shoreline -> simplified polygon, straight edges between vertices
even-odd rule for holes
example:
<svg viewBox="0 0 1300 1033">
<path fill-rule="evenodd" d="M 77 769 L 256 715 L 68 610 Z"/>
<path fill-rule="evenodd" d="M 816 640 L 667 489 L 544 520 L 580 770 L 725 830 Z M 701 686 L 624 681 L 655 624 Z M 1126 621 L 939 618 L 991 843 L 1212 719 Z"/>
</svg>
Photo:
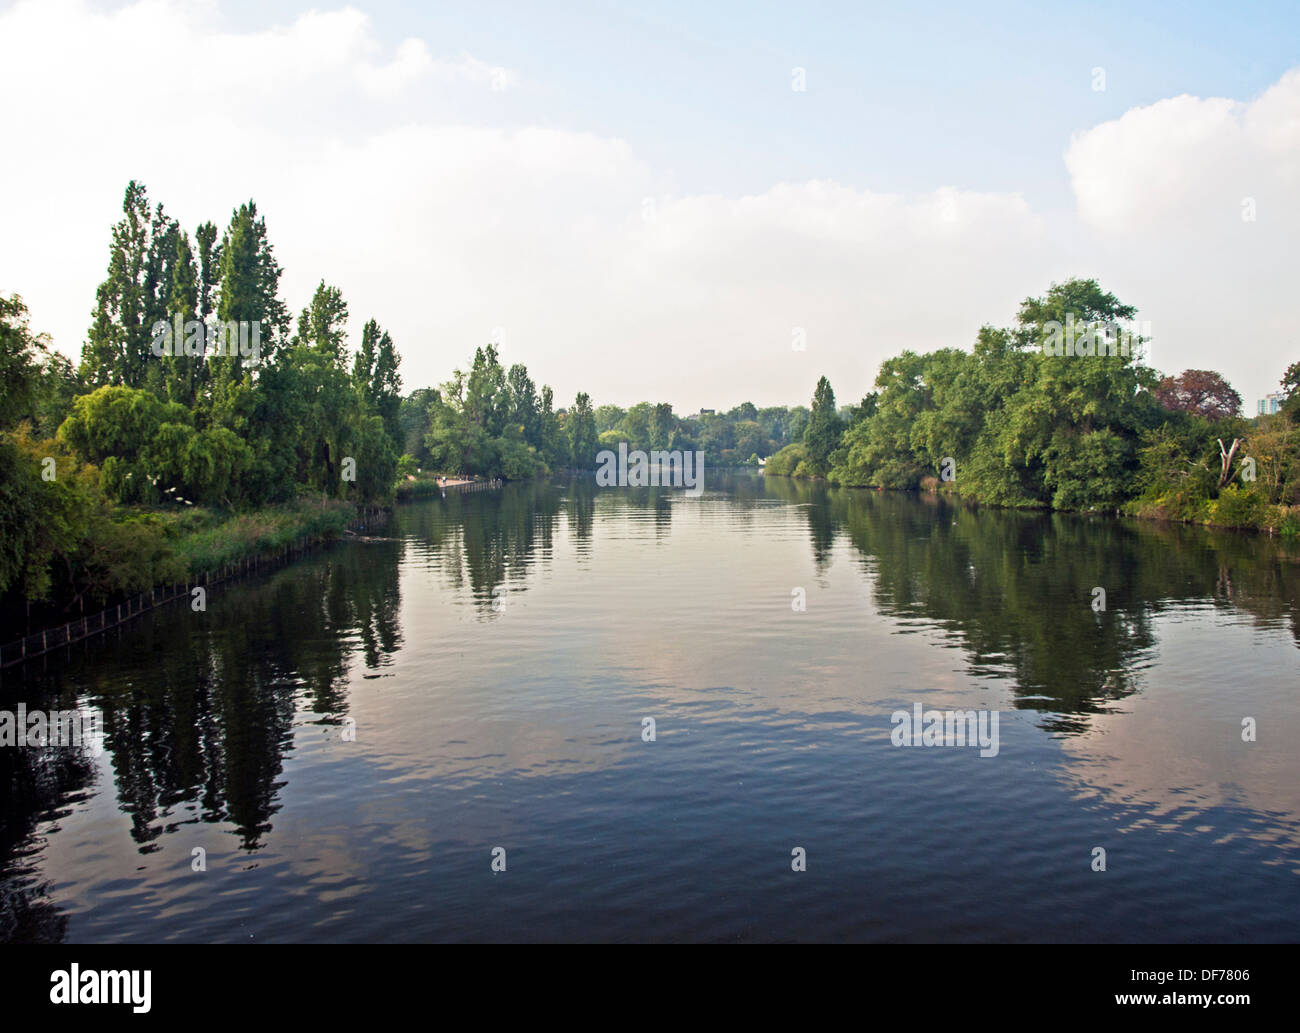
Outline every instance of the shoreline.
<svg viewBox="0 0 1300 1033">
<path fill-rule="evenodd" d="M 340 500 L 299 499 L 296 503 L 228 514 L 204 528 L 168 540 L 172 555 L 186 563 L 186 576 L 183 580 L 157 579 L 138 592 L 108 594 L 97 611 L 78 610 L 73 618 L 34 620 L 23 634 L 0 642 L 0 670 L 18 667 L 30 660 L 114 629 L 142 614 L 179 598 L 194 588 L 223 583 L 265 569 L 287 564 L 325 544 L 344 539 L 377 524 L 385 524 L 393 506 L 430 497 L 447 491 L 486 490 L 499 485 L 495 481 L 461 478 L 440 483 L 432 478 L 397 484 L 393 502 L 387 507 L 369 507 Z M 175 522 L 186 518 L 194 512 L 174 511 L 165 514 L 123 507 L 130 516 L 163 516 Z M 42 608 L 58 606 L 56 601 L 42 604 Z M 408 484 L 417 491 L 401 491 Z M 76 596 L 65 608 L 75 605 Z"/>
<path fill-rule="evenodd" d="M 1220 524 L 1208 521 L 1200 521 L 1146 512 L 1130 512 L 1122 508 L 1089 510 L 1055 509 L 1048 505 L 1026 506 L 1011 506 L 965 498 L 956 492 L 930 490 L 923 488 L 887 488 L 868 485 L 852 485 L 832 481 L 824 477 L 798 477 L 788 474 L 764 474 L 765 477 L 779 477 L 791 482 L 816 483 L 839 489 L 935 497 L 962 503 L 969 507 L 985 507 L 1007 512 L 1066 514 L 1074 516 L 1099 516 L 1118 519 L 1130 519 L 1156 523 L 1221 531 L 1246 532 L 1290 542 L 1300 542 L 1300 535 L 1289 534 L 1270 526 Z"/>
<path fill-rule="evenodd" d="M 171 560 L 185 563 L 185 577 L 156 579 L 139 591 L 110 593 L 97 602 L 103 609 L 78 610 L 74 616 L 52 621 L 48 617 L 63 601 L 65 614 L 75 605 L 78 597 L 43 603 L 47 616 L 33 620 L 26 632 L 0 643 L 0 669 L 19 667 L 29 660 L 107 632 L 144 613 L 173 601 L 199 587 L 218 584 L 281 565 L 351 533 L 388 520 L 388 509 L 361 506 L 339 500 L 299 500 L 293 504 L 227 514 L 203 527 L 164 540 Z M 192 512 L 165 514 L 175 523 L 197 515 Z M 148 510 L 133 516 L 160 516 Z"/>
</svg>

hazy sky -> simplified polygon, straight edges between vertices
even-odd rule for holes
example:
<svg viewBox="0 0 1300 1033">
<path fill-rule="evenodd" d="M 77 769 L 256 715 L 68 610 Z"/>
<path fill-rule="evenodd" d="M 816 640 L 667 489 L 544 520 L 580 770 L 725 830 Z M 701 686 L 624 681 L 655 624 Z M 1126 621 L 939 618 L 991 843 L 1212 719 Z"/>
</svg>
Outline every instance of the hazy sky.
<svg viewBox="0 0 1300 1033">
<path fill-rule="evenodd" d="M 95 3 L 43 0 L 0 5 L 0 94 L 6 102 L 0 292 L 18 291 L 61 351 L 79 355 L 127 180 L 137 178 L 189 230 L 206 218 L 224 226 L 237 203 L 255 198 L 285 273 L 281 292 L 296 313 L 322 278 L 344 290 L 356 335 L 371 315 L 392 332 L 402 354 L 405 389 L 437 383 L 495 334 L 506 363 L 521 361 L 566 404 L 582 389 L 599 403 L 670 400 L 679 413 L 740 403 L 806 403 L 823 372 L 846 403 L 868 392 L 881 360 L 904 348 L 969 347 L 981 323 L 1009 324 L 1020 300 L 1072 275 L 1096 277 L 1150 323 L 1156 367 L 1220 369 L 1244 396 L 1247 414 L 1300 354 L 1295 318 L 1300 202 L 1300 4 L 1063 4 L 1053 13 L 1029 4 L 733 4 L 493 3 L 306 8 L 293 3 Z M 807 350 L 791 348 L 798 327 Z"/>
</svg>

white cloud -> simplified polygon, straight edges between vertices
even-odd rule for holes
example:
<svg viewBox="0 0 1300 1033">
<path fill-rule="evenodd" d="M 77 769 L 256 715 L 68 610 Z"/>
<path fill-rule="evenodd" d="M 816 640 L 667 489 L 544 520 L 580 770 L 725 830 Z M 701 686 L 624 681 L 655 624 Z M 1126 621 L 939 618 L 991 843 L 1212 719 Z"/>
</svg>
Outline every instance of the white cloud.
<svg viewBox="0 0 1300 1033">
<path fill-rule="evenodd" d="M 0 94 L 21 98 L 7 112 L 11 156 L 0 168 L 0 187 L 8 198 L 0 244 L 0 288 L 25 294 L 35 323 L 74 355 L 84 335 L 126 181 L 138 177 L 189 229 L 205 218 L 224 224 L 236 203 L 255 197 L 286 272 L 283 293 L 296 311 L 321 277 L 343 288 L 356 324 L 373 315 L 394 332 L 408 388 L 439 381 L 500 326 L 506 362 L 523 361 L 566 402 L 581 388 L 600 401 L 672 400 L 681 411 L 734 404 L 806 401 L 819 374 L 826 373 L 845 402 L 867 391 L 881 359 L 901 349 L 969 345 L 982 322 L 1007 322 L 1021 298 L 1071 274 L 1092 275 L 1141 309 L 1162 338 L 1174 329 L 1187 363 L 1221 368 L 1250 396 L 1277 380 L 1284 359 L 1286 239 L 1294 239 L 1300 116 L 1295 73 L 1251 104 L 1180 97 L 1129 113 L 1072 140 L 1065 160 L 1078 200 L 1078 216 L 1036 213 L 1017 193 L 976 193 L 953 186 L 914 195 L 883 194 L 826 181 L 778 184 L 754 196 L 686 195 L 623 140 L 566 129 L 465 124 L 471 100 L 519 85 L 521 74 L 465 53 L 436 39 L 381 46 L 369 18 L 355 9 L 307 13 L 288 25 L 241 33 L 224 28 L 214 10 L 149 0 L 108 14 L 77 0 L 20 4 L 0 14 Z M 1240 223 L 1240 198 L 1257 196 L 1259 222 Z M 794 327 L 807 331 L 807 352 L 791 350 Z M 1240 338 L 1222 348 L 1227 325 Z"/>
<path fill-rule="evenodd" d="M 1253 102 L 1181 96 L 1138 109 L 1073 137 L 1065 157 L 1077 201 L 1081 229 L 1078 250 L 1095 256 L 1095 267 L 1122 297 L 1138 299 L 1156 337 L 1154 362 L 1168 369 L 1205 368 L 1221 370 L 1244 395 L 1249 414 L 1262 393 L 1275 389 L 1284 367 L 1300 358 L 1300 341 L 1291 311 L 1298 271 L 1295 244 L 1300 227 L 1300 70 L 1295 68 Z"/>
<path fill-rule="evenodd" d="M 513 88 L 519 83 L 519 75 L 516 71 L 482 61 L 468 54 L 463 54 L 459 60 L 440 63 L 438 68 L 439 74 L 446 80 L 462 80 L 479 85 L 483 85 L 500 92 Z"/>
<path fill-rule="evenodd" d="M 1241 224 L 1242 199 L 1253 197 L 1276 218 L 1295 222 L 1300 210 L 1283 195 L 1293 190 L 1300 172 L 1300 69 L 1294 70 L 1252 104 L 1219 98 L 1203 99 L 1185 95 L 1131 110 L 1119 119 L 1075 135 L 1065 156 L 1083 222 L 1102 232 L 1130 235 L 1150 231 L 1201 234 L 1212 227 L 1225 228 Z"/>
</svg>

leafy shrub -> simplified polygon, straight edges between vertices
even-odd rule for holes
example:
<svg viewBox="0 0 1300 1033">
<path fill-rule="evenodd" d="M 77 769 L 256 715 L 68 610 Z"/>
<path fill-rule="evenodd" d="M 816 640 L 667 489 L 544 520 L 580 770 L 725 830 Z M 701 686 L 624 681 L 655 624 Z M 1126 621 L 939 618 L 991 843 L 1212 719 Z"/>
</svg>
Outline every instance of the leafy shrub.
<svg viewBox="0 0 1300 1033">
<path fill-rule="evenodd" d="M 1218 498 L 1210 502 L 1207 522 L 1216 526 L 1235 528 L 1262 528 L 1267 526 L 1268 506 L 1267 499 L 1253 488 L 1245 489 L 1233 485 L 1223 489 Z"/>
<path fill-rule="evenodd" d="M 788 445 L 769 458 L 764 468 L 765 475 L 775 476 L 796 476 L 796 470 L 806 458 L 806 453 L 804 447 L 801 443 L 793 443 Z"/>
</svg>

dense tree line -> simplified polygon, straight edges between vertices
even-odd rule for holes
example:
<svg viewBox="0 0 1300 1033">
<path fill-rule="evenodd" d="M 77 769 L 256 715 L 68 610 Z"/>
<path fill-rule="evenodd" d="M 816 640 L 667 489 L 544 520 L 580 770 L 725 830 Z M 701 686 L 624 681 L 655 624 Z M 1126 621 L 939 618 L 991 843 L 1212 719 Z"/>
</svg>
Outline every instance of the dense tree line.
<svg viewBox="0 0 1300 1033">
<path fill-rule="evenodd" d="M 809 414 L 805 407 L 759 409 L 747 401 L 725 413 L 705 413 L 690 417 L 676 416 L 670 403 L 641 402 L 627 409 L 610 404 L 593 407 L 588 394 L 579 392 L 571 408 L 555 410 L 552 389 L 547 385 L 538 390 L 522 363 L 505 370 L 494 345 L 478 348 L 468 372 L 457 371 L 439 388 L 418 389 L 401 401 L 397 422 L 405 456 L 404 470 L 431 468 L 441 472 L 521 479 L 564 469 L 587 470 L 595 467 L 597 454 L 625 442 L 631 450 L 701 450 L 715 467 L 754 463 L 801 436 Z"/>
<path fill-rule="evenodd" d="M 596 409 L 596 423 L 601 448 L 613 448 L 625 440 L 631 449 L 654 450 L 700 450 L 712 466 L 753 465 L 790 442 L 801 439 L 809 411 L 803 406 L 758 408 L 747 400 L 724 413 L 706 412 L 686 417 L 676 417 L 670 404 L 642 402 L 625 409 L 614 405 L 602 405 Z"/>
<path fill-rule="evenodd" d="M 455 370 L 451 379 L 438 388 L 419 389 L 400 401 L 396 419 L 403 448 L 403 471 L 417 466 L 449 473 L 525 479 L 553 470 L 582 464 L 588 446 L 580 434 L 576 443 L 573 434 L 581 429 L 554 408 L 553 390 L 547 384 L 538 389 L 524 365 L 518 363 L 505 370 L 494 345 L 477 348 L 469 371 Z M 574 411 L 589 405 L 586 395 L 580 394 Z M 580 451 L 575 462 L 575 443 Z"/>
<path fill-rule="evenodd" d="M 123 510 L 122 505 L 214 506 L 230 511 L 290 502 L 303 493 L 369 504 L 391 499 L 402 442 L 400 358 L 390 335 L 372 319 L 366 323 L 355 355 L 350 355 L 345 329 L 349 311 L 340 291 L 321 282 L 294 325 L 279 290 L 281 273 L 264 222 L 252 200 L 235 209 L 224 232 L 208 221 L 189 234 L 159 205 L 151 206 L 144 185 L 132 181 L 125 191 L 122 219 L 112 228 L 106 279 L 99 286 L 79 368 L 50 349 L 48 339 L 32 331 L 20 296 L 0 297 L 0 600 L 81 597 L 87 585 L 101 585 L 101 594 L 138 590 L 186 572 L 164 545 L 158 523 L 147 511 Z"/>
<path fill-rule="evenodd" d="M 185 573 L 162 539 L 156 507 L 210 506 L 231 512 L 289 501 L 302 494 L 368 503 L 389 501 L 398 476 L 418 469 L 520 480 L 564 469 L 591 470 L 601 449 L 699 450 L 713 467 L 767 462 L 767 472 L 884 489 L 949 488 L 972 500 L 1007 506 L 1112 510 L 1295 533 L 1300 495 L 1300 362 L 1282 376 L 1287 402 L 1280 416 L 1245 421 L 1236 392 L 1211 370 L 1162 377 L 1131 354 L 1060 355 L 1043 346 L 1056 326 L 1118 325 L 1135 312 L 1090 280 L 1070 280 L 1023 302 L 1014 327 L 981 327 L 972 349 L 946 348 L 922 356 L 907 350 L 883 363 L 872 390 L 856 405 L 840 406 L 826 377 L 817 383 L 810 406 L 758 408 L 747 401 L 726 412 L 678 416 L 668 402 L 594 406 L 584 392 L 566 409 L 519 364 L 505 368 L 494 345 L 485 345 L 443 385 L 402 395 L 398 353 L 390 334 L 371 318 L 354 351 L 347 340 L 348 306 L 339 289 L 321 282 L 294 322 L 279 293 L 280 274 L 264 221 L 251 201 L 236 208 L 223 232 L 208 221 L 187 232 L 135 182 L 128 186 L 78 369 L 31 330 L 21 298 L 0 296 L 0 602 L 135 591 Z"/>
<path fill-rule="evenodd" d="M 1058 355 L 1043 346 L 1063 324 L 1097 327 L 1123 326 L 1136 312 L 1090 280 L 1070 280 L 1023 302 L 1013 328 L 982 327 L 971 351 L 951 347 L 922 355 L 907 350 L 883 363 L 872 392 L 844 418 L 824 377 L 817 386 L 803 439 L 774 455 L 765 468 L 768 474 L 826 478 L 839 484 L 897 489 L 950 487 L 967 499 L 1006 506 L 1115 511 L 1295 533 L 1300 527 L 1300 437 L 1298 433 L 1300 364 L 1293 364 L 1282 379 L 1289 395 L 1283 415 L 1248 422 L 1239 415 L 1241 397 L 1216 373 L 1196 369 L 1166 378 L 1141 363 L 1135 347 Z"/>
<path fill-rule="evenodd" d="M 78 398 L 58 437 L 80 459 L 103 467 L 105 491 L 117 502 L 157 502 L 171 494 L 188 502 L 240 506 L 288 500 L 303 486 L 333 497 L 375 502 L 390 494 L 401 446 L 399 357 L 390 335 L 371 319 L 350 365 L 345 329 L 349 309 L 339 290 L 322 282 L 292 328 L 289 310 L 278 294 L 281 274 L 264 222 L 252 201 L 237 207 L 222 234 L 209 222 L 196 227 L 194 241 L 159 204 L 151 209 L 144 187 L 132 181 L 125 193 L 123 219 L 113 228 L 108 275 L 97 291 L 96 307 L 79 371 L 86 397 Z M 238 328 L 238 347 L 220 347 L 228 328 Z"/>
</svg>

